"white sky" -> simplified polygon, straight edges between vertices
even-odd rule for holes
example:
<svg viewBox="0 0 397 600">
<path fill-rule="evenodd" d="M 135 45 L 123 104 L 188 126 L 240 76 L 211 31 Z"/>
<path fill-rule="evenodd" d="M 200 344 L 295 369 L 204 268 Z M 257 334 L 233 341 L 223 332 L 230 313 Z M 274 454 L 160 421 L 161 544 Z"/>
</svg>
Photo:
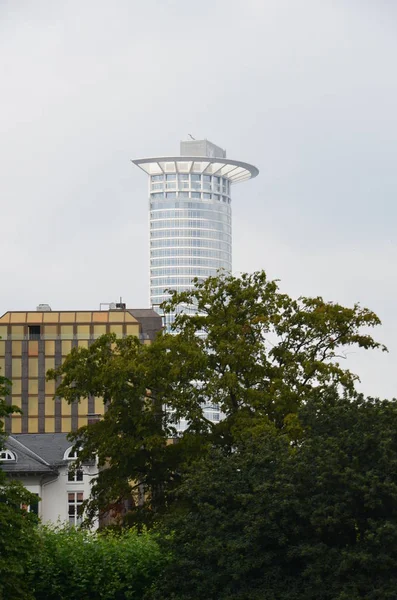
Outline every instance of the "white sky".
<svg viewBox="0 0 397 600">
<path fill-rule="evenodd" d="M 204 0 L 193 2 L 185 0 L 67 0 L 0 0 L 0 234 L 1 276 L 0 311 L 34 309 L 38 303 L 47 302 L 54 308 L 93 308 L 122 296 L 131 308 L 148 306 L 148 265 L 147 186 L 145 175 L 130 163 L 131 158 L 179 153 L 179 139 L 204 137 L 227 149 L 228 158 L 254 163 L 261 171 L 258 178 L 233 188 L 234 272 L 266 269 L 271 277 L 281 278 L 281 289 L 294 295 L 319 295 L 348 305 L 358 301 L 376 311 L 385 325 L 375 334 L 389 346 L 390 354 L 354 352 L 347 364 L 360 374 L 365 393 L 390 397 L 396 395 L 397 321 L 395 302 L 397 287 L 396 193 L 397 83 L 395 68 L 397 53 L 397 4 L 391 0 Z"/>
</svg>

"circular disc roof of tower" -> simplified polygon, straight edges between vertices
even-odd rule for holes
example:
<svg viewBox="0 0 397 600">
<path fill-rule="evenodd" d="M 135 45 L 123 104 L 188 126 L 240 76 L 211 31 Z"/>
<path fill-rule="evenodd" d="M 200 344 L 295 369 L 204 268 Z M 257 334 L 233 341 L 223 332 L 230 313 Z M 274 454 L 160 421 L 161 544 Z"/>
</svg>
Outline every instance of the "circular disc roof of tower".
<svg viewBox="0 0 397 600">
<path fill-rule="evenodd" d="M 132 162 L 143 170 L 149 175 L 156 175 L 176 173 L 188 173 L 212 175 L 224 177 L 228 179 L 231 183 L 236 183 L 256 177 L 260 171 L 255 167 L 247 163 L 232 160 L 224 158 L 215 158 L 191 156 L 178 156 L 176 157 L 165 157 L 147 158 L 132 160 Z"/>
</svg>

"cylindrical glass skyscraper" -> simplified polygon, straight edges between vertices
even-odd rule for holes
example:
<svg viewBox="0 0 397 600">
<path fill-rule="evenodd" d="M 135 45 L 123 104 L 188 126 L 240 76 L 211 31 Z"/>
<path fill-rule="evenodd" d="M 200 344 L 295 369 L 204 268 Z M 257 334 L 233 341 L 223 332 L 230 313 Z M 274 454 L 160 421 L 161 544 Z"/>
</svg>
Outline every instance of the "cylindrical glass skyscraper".
<svg viewBox="0 0 397 600">
<path fill-rule="evenodd" d="M 168 296 L 165 290 L 172 289 L 180 291 L 192 289 L 192 278 L 204 279 L 216 274 L 219 269 L 232 270 L 231 185 L 257 176 L 258 169 L 246 163 L 227 159 L 225 151 L 205 139 L 181 142 L 181 156 L 137 159 L 132 161 L 149 175 L 150 249 L 150 305 L 161 314 L 159 306 Z M 204 415 L 209 421 L 218 422 L 222 417 L 218 405 L 210 403 L 203 406 Z M 175 314 L 166 315 L 164 325 L 168 328 L 175 318 Z M 178 431 L 183 431 L 188 424 L 183 420 L 177 424 Z"/>
<path fill-rule="evenodd" d="M 215 274 L 219 269 L 232 270 L 232 261 L 231 185 L 256 176 L 259 172 L 254 166 L 237 161 L 226 159 L 226 152 L 208 141 L 191 140 L 186 142 L 181 142 L 181 156 L 138 159 L 132 161 L 149 175 L 150 245 L 150 303 L 157 311 L 159 305 L 167 298 L 166 289 L 175 289 L 179 291 L 193 288 L 191 282 L 194 277 L 202 279 Z M 167 315 L 166 328 L 173 321 L 174 315 Z"/>
</svg>

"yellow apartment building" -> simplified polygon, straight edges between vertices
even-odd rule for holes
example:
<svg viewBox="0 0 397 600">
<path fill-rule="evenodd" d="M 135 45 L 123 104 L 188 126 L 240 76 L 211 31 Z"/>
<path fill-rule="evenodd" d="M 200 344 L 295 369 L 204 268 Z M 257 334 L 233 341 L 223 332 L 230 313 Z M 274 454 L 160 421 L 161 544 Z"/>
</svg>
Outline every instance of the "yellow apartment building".
<svg viewBox="0 0 397 600">
<path fill-rule="evenodd" d="M 88 420 L 103 414 L 104 407 L 101 399 L 92 397 L 71 405 L 56 397 L 55 381 L 45 381 L 46 372 L 50 369 L 58 367 L 73 347 L 87 347 L 97 338 L 106 333 L 114 333 L 119 337 L 131 335 L 138 336 L 143 343 L 149 343 L 162 328 L 162 319 L 153 309 L 126 309 L 124 305 L 116 309 L 93 311 L 52 311 L 48 305 L 40 305 L 37 311 L 10 311 L 0 317 L 0 373 L 12 381 L 12 394 L 6 398 L 7 402 L 15 405 L 22 409 L 22 415 L 13 415 L 6 419 L 6 431 L 13 434 L 24 433 L 65 433 L 87 424 Z"/>
</svg>

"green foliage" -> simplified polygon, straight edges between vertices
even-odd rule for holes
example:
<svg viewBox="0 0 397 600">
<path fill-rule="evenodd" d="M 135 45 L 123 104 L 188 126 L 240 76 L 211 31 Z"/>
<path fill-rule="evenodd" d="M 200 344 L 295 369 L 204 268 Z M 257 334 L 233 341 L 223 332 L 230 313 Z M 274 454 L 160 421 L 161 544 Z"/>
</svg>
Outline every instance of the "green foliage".
<svg viewBox="0 0 397 600">
<path fill-rule="evenodd" d="M 304 434 L 301 443 L 292 444 L 287 437 L 270 428 L 258 435 L 246 434 L 230 455 L 217 448 L 195 464 L 177 492 L 177 501 L 163 528 L 162 547 L 173 555 L 173 559 L 163 573 L 153 598 L 180 600 L 390 600 L 396 597 L 397 577 L 397 403 L 363 398 L 339 398 L 335 390 L 310 400 L 299 412 Z"/>
<path fill-rule="evenodd" d="M 25 578 L 25 564 L 31 553 L 35 551 L 36 535 L 36 527 L 37 520 L 34 514 L 29 512 L 24 508 L 37 502 L 37 497 L 30 493 L 18 482 L 8 480 L 0 465 L 0 600 L 28 600 L 32 598 L 30 591 Z M 19 410 L 15 407 L 6 404 L 5 398 L 10 392 L 10 381 L 0 375 L 0 450 L 3 446 L 6 436 L 4 429 L 3 418 Z"/>
<path fill-rule="evenodd" d="M 179 314 L 175 322 L 173 334 L 162 333 L 150 346 L 142 345 L 135 337 L 118 340 L 112 335 L 99 338 L 88 348 L 74 349 L 59 369 L 48 372 L 48 377 L 61 381 L 56 393 L 70 402 L 91 396 L 103 397 L 107 410 L 103 421 L 79 430 L 73 438 L 84 446 L 81 459 L 97 456 L 102 469 L 93 487 L 92 496 L 86 507 L 89 515 L 118 509 L 126 498 L 133 502 L 132 521 L 152 523 L 167 507 L 168 495 L 178 484 L 183 469 L 212 445 L 231 449 L 243 429 L 262 428 L 269 423 L 296 438 L 300 433 L 295 413 L 316 389 L 319 394 L 332 385 L 338 385 L 352 393 L 357 377 L 340 364 L 346 349 L 351 346 L 386 349 L 363 330 L 379 325 L 380 321 L 374 313 L 357 305 L 347 308 L 318 297 L 293 299 L 279 292 L 277 282 L 268 280 L 264 271 L 249 275 L 211 277 L 201 283 L 196 280 L 193 292 L 174 293 L 163 307 L 166 312 L 178 311 L 183 305 L 198 309 L 197 315 Z M 209 402 L 218 403 L 225 417 L 221 423 L 213 423 L 205 418 L 203 406 Z M 167 439 L 175 434 L 175 421 L 185 418 L 190 425 L 176 444 L 167 444 Z M 164 411 L 166 405 L 172 412 Z"/>
<path fill-rule="evenodd" d="M 264 271 L 235 277 L 230 275 L 208 278 L 203 282 L 196 281 L 194 291 L 173 292 L 171 299 L 162 305 L 167 312 L 177 312 L 183 307 L 195 308 L 199 314 L 191 315 L 180 312 L 173 325 L 174 335 L 164 336 L 152 349 L 161 365 L 161 353 L 166 351 L 166 358 L 162 360 L 163 370 L 157 372 L 156 390 L 159 397 L 167 403 L 171 402 L 177 417 L 187 418 L 196 428 L 218 429 L 224 434 L 241 414 L 266 416 L 279 427 L 283 427 L 286 416 L 295 413 L 314 388 L 321 391 L 334 383 L 351 392 L 358 377 L 342 366 L 340 361 L 346 358 L 345 350 L 351 346 L 387 349 L 362 330 L 380 325 L 380 320 L 373 312 L 357 304 L 350 308 L 320 298 L 301 297 L 295 300 L 279 291 L 276 281 L 269 281 Z M 204 421 L 202 403 L 208 398 L 217 402 L 226 418 L 220 426 Z"/>
<path fill-rule="evenodd" d="M 99 338 L 87 349 L 76 349 L 68 356 L 60 369 L 49 373 L 49 377 L 57 377 L 61 372 L 63 379 L 56 393 L 70 401 L 91 395 L 103 398 L 107 409 L 103 419 L 95 424 L 80 429 L 74 437 L 83 447 L 79 460 L 96 457 L 100 468 L 104 467 L 92 488 L 94 502 L 89 502 L 86 508 L 90 517 L 96 515 L 98 506 L 102 514 L 111 513 L 115 518 L 124 498 L 129 498 L 135 505 L 134 522 L 145 522 L 148 518 L 148 505 L 156 515 L 164 507 L 163 482 L 173 478 L 179 450 L 176 446 L 167 445 L 168 431 L 162 406 L 154 400 L 147 388 L 149 362 L 147 358 L 148 346 L 142 345 L 137 338 L 116 339 L 114 334 Z M 145 499 L 141 496 L 144 489 Z"/>
<path fill-rule="evenodd" d="M 4 473 L 0 471 L 0 596 L 0 600 L 30 600 L 32 596 L 26 578 L 26 563 L 30 556 L 35 553 L 37 544 L 36 531 L 37 517 L 23 508 L 37 502 L 37 498 L 26 490 L 19 482 L 9 481 L 5 478 Z"/>
<path fill-rule="evenodd" d="M 140 536 L 134 530 L 129 530 L 120 535 L 109 533 L 105 535 L 91 534 L 86 531 L 72 528 L 54 528 L 42 527 L 40 531 L 40 539 L 39 552 L 31 556 L 28 566 L 28 578 L 35 600 L 115 600 L 142 599 L 146 590 L 150 588 L 159 571 L 164 566 L 164 560 L 155 538 L 144 531 Z"/>
</svg>

